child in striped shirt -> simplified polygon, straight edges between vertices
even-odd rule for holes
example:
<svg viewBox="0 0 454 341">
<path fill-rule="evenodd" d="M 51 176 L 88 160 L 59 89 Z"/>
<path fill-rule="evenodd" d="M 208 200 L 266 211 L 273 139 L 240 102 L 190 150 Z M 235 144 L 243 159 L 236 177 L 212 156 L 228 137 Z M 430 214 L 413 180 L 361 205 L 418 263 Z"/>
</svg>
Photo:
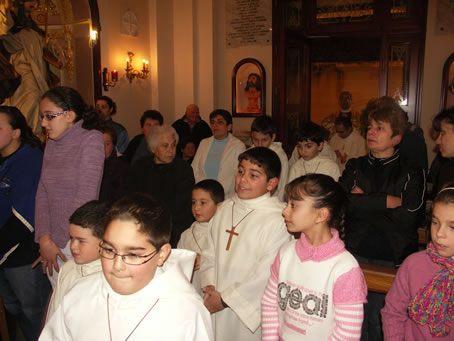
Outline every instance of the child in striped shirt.
<svg viewBox="0 0 454 341">
<path fill-rule="evenodd" d="M 343 241 L 339 238 L 339 232 L 342 228 L 347 201 L 345 192 L 331 177 L 321 174 L 310 174 L 295 179 L 286 186 L 286 196 L 287 204 L 283 212 L 288 231 L 292 233 L 301 233 L 301 237 L 282 246 L 271 268 L 271 275 L 262 300 L 262 340 L 300 340 L 303 336 L 310 340 L 360 340 L 363 317 L 363 305 L 366 301 L 367 287 L 361 270 L 356 260 L 345 248 Z"/>
</svg>

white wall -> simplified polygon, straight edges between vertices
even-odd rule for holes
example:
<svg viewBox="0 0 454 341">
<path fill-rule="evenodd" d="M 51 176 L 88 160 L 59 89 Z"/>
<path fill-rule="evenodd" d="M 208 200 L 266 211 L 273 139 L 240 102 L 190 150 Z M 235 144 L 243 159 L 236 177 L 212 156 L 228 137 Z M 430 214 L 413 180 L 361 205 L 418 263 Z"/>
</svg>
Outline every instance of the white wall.
<svg viewBox="0 0 454 341">
<path fill-rule="evenodd" d="M 126 58 L 128 57 L 127 52 L 131 51 L 135 54 L 133 62 L 133 66 L 138 69 L 142 69 L 142 59 L 148 59 L 151 63 L 152 74 L 154 60 L 150 58 L 151 54 L 150 38 L 151 32 L 150 27 L 149 4 L 148 0 L 131 0 L 127 1 L 119 0 L 98 0 L 101 26 L 100 36 L 101 46 L 101 68 L 107 67 L 109 71 L 116 69 L 119 73 L 119 81 L 114 88 L 110 88 L 106 93 L 103 89 L 103 94 L 112 98 L 117 103 L 117 113 L 114 117 L 114 120 L 124 125 L 128 131 L 131 138 L 140 132 L 140 126 L 139 121 L 140 117 L 145 110 L 152 108 L 152 83 L 150 79 L 135 79 L 131 84 L 125 77 Z M 139 32 L 137 37 L 125 35 L 120 33 L 122 14 L 128 9 L 134 11 L 137 17 L 139 25 Z"/>
</svg>

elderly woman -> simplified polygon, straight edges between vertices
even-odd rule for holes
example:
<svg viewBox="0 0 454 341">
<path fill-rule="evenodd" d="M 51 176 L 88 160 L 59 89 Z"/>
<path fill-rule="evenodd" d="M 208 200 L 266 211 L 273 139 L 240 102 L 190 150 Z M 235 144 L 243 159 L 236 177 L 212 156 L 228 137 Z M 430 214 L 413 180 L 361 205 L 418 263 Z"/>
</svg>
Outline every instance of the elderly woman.
<svg viewBox="0 0 454 341">
<path fill-rule="evenodd" d="M 132 165 L 127 182 L 127 192 L 144 192 L 152 195 L 163 202 L 170 210 L 172 215 L 173 225 L 171 240 L 172 247 L 176 247 L 177 243 L 182 232 L 192 224 L 193 220 L 191 209 L 191 192 L 195 182 L 193 172 L 191 167 L 187 162 L 175 157 L 176 155 L 176 148 L 179 138 L 177 133 L 174 128 L 168 125 L 154 126 L 147 138 L 148 148 L 154 154 L 138 160 Z"/>
</svg>

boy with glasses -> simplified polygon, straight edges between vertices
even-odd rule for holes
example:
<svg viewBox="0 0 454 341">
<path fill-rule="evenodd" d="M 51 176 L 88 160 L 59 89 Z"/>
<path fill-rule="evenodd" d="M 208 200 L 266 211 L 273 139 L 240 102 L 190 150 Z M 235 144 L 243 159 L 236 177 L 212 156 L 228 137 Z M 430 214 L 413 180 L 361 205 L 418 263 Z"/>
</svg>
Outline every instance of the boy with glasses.
<svg viewBox="0 0 454 341">
<path fill-rule="evenodd" d="M 143 193 L 133 193 L 116 202 L 108 213 L 108 223 L 100 247 L 101 260 L 103 272 L 97 273 L 80 280 L 63 299 L 61 304 L 41 334 L 40 340 L 54 340 L 58 339 L 73 340 L 149 340 L 212 340 L 211 323 L 209 313 L 204 307 L 200 297 L 190 283 L 196 253 L 186 250 L 172 250 L 169 243 L 171 231 L 171 217 L 169 211 L 162 203 Z"/>
</svg>

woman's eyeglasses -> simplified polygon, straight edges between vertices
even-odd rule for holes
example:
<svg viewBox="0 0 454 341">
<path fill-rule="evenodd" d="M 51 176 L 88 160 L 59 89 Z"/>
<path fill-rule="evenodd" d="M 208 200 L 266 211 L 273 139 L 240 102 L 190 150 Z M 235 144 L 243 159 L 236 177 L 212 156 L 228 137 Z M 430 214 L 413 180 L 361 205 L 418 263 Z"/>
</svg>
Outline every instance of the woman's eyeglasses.
<svg viewBox="0 0 454 341">
<path fill-rule="evenodd" d="M 53 113 L 43 113 L 45 114 L 40 113 L 39 115 L 39 119 L 42 120 L 50 121 L 57 117 L 67 113 L 68 111 L 65 110 L 65 111 Z"/>
</svg>

